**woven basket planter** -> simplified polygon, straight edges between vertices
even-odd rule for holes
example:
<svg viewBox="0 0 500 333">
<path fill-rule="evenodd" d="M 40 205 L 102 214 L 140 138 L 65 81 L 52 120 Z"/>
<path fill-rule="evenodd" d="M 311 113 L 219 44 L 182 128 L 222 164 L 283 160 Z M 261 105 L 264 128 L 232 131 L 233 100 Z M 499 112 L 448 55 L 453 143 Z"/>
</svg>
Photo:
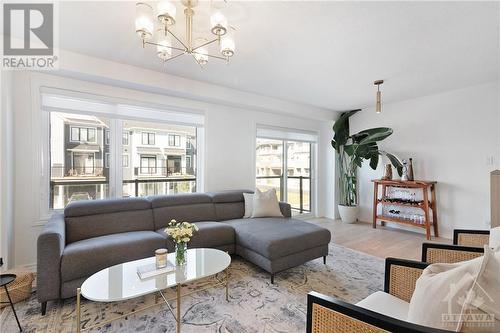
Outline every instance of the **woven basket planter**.
<svg viewBox="0 0 500 333">
<path fill-rule="evenodd" d="M 32 283 L 34 279 L 34 273 L 18 273 L 16 279 L 11 283 L 7 285 L 8 291 L 13 303 L 17 303 L 30 297 L 32 289 Z M 0 288 L 0 302 L 8 302 L 8 298 L 4 288 Z M 8 305 L 9 304 L 2 303 L 0 305 L 0 309 Z"/>
</svg>

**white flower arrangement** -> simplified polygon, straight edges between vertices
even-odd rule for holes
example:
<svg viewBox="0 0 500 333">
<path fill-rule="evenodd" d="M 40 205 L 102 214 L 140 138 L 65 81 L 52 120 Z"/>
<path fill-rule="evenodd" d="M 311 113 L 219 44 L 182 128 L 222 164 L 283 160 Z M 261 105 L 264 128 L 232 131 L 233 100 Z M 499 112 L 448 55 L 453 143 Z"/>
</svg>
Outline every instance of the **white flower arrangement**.
<svg viewBox="0 0 500 333">
<path fill-rule="evenodd" d="M 187 222 L 177 222 L 176 220 L 172 219 L 165 230 L 166 233 L 171 236 L 173 240 L 177 243 L 188 243 L 193 235 L 194 233 L 198 231 L 198 227 L 194 224 Z"/>
</svg>

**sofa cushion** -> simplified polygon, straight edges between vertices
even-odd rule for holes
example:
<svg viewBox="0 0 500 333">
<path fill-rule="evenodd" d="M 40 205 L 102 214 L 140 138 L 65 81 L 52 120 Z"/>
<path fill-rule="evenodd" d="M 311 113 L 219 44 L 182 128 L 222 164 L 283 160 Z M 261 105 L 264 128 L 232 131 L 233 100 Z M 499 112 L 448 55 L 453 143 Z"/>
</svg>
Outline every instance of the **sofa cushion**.
<svg viewBox="0 0 500 333">
<path fill-rule="evenodd" d="M 65 217 L 66 227 L 66 244 L 95 237 L 125 232 L 140 231 L 154 231 L 154 227 L 153 214 L 151 209 L 145 209 L 141 210 L 132 210 L 109 213 L 70 217 Z"/>
<path fill-rule="evenodd" d="M 230 225 L 235 229 L 236 245 L 250 249 L 271 260 L 279 258 L 330 243 L 331 236 L 329 230 L 320 227 L 307 222 L 294 219 L 282 218 L 255 218 L 251 219 L 240 219 L 221 222 Z"/>
<path fill-rule="evenodd" d="M 64 217 L 70 217 L 85 216 L 90 215 L 111 213 L 127 211 L 151 209 L 151 202 L 144 198 L 128 198 L 126 199 L 118 199 L 96 200 L 85 200 L 73 202 L 67 205 L 64 211 Z"/>
<path fill-rule="evenodd" d="M 171 220 L 174 219 L 180 222 L 186 221 L 192 223 L 202 221 L 215 221 L 216 217 L 215 208 L 213 203 L 198 203 L 194 204 L 187 204 L 175 206 L 169 206 L 154 208 L 153 211 L 155 229 L 165 228 Z"/>
<path fill-rule="evenodd" d="M 195 204 L 212 203 L 212 199 L 210 195 L 202 193 L 184 193 L 180 194 L 170 195 L 166 195 L 152 196 L 147 198 L 151 203 L 152 208 L 167 207 L 183 205 Z"/>
<path fill-rule="evenodd" d="M 243 193 L 253 193 L 252 191 L 248 190 L 228 190 L 230 191 L 215 192 L 211 193 L 207 193 L 211 198 L 213 203 L 224 203 L 239 202 L 243 202 Z"/>
<path fill-rule="evenodd" d="M 390 294 L 381 291 L 377 291 L 356 304 L 358 306 L 381 314 L 404 321 L 406 321 L 408 316 L 409 307 L 409 303 L 402 300 Z"/>
<path fill-rule="evenodd" d="M 188 245 L 191 248 L 202 248 L 200 247 L 217 248 L 225 245 L 234 244 L 235 240 L 235 233 L 233 228 L 226 224 L 218 222 L 205 221 L 203 222 L 198 222 L 194 223 L 200 229 L 194 235 Z M 156 231 L 164 237 L 168 238 L 167 243 L 167 249 L 171 252 L 175 251 L 175 244 L 171 238 L 164 232 L 165 228 L 162 228 Z"/>
<path fill-rule="evenodd" d="M 66 246 L 63 252 L 61 263 L 61 278 L 63 282 L 89 276 L 98 271 L 113 265 L 142 258 L 154 256 L 154 251 L 159 248 L 164 248 L 166 244 L 166 239 L 161 235 L 153 231 L 136 231 L 102 236 L 83 240 L 72 243 Z"/>
</svg>

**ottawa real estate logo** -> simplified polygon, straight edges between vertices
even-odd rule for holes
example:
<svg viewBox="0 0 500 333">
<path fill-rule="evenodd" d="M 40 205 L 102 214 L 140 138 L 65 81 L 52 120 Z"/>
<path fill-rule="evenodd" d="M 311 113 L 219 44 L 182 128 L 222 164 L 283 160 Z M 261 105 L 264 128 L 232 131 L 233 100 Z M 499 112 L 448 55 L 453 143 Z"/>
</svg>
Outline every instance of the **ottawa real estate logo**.
<svg viewBox="0 0 500 333">
<path fill-rule="evenodd" d="M 58 69 L 58 58 L 56 44 L 58 38 L 55 11 L 56 7 L 55 3 L 22 3 L 18 2 L 6 3 L 4 2 L 2 7 L 3 29 L 3 44 L 2 70 L 49 70 Z"/>
</svg>

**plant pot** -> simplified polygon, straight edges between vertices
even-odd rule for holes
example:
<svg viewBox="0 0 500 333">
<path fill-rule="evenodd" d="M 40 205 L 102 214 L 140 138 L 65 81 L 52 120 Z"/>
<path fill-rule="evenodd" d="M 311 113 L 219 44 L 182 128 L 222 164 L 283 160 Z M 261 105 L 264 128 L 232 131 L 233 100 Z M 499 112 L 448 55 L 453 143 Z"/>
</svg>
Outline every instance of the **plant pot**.
<svg viewBox="0 0 500 333">
<path fill-rule="evenodd" d="M 358 214 L 359 210 L 359 206 L 350 206 L 338 205 L 338 208 L 339 212 L 342 222 L 347 223 L 353 223 L 357 221 Z"/>
</svg>

